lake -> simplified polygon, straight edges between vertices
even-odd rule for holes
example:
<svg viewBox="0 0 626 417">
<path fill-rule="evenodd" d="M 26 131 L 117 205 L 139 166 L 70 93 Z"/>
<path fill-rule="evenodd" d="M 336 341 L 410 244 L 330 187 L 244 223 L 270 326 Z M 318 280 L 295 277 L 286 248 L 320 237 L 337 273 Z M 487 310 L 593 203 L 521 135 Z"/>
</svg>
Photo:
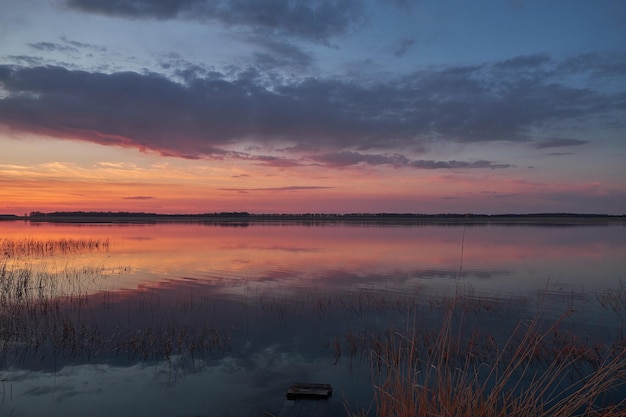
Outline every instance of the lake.
<svg viewBox="0 0 626 417">
<path fill-rule="evenodd" d="M 373 346 L 393 329 L 419 328 L 427 332 L 440 327 L 445 305 L 454 299 L 462 299 L 463 323 L 496 340 L 523 319 L 540 316 L 559 323 L 560 334 L 592 345 L 624 346 L 623 326 L 626 315 L 626 227 L 619 224 L 606 226 L 488 225 L 359 225 L 337 222 L 308 225 L 290 223 L 221 225 L 192 224 L 61 224 L 0 221 L 2 308 L 0 326 L 0 416 L 62 415 L 67 416 L 247 416 L 278 415 L 293 404 L 285 399 L 286 389 L 294 382 L 332 383 L 333 390 L 326 415 L 342 415 L 368 409 L 375 416 L 372 358 Z"/>
</svg>

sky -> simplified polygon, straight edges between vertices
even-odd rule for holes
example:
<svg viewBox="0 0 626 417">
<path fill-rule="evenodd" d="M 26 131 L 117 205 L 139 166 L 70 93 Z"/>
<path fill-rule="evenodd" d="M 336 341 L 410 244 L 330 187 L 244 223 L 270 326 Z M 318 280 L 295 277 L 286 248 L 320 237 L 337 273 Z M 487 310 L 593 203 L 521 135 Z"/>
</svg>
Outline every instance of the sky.
<svg viewBox="0 0 626 417">
<path fill-rule="evenodd" d="M 0 0 L 0 213 L 22 214 L 34 211 L 136 211 L 162 213 L 206 213 L 228 211 L 259 213 L 522 213 L 557 212 L 626 214 L 626 2 L 619 0 L 413 0 Z"/>
</svg>

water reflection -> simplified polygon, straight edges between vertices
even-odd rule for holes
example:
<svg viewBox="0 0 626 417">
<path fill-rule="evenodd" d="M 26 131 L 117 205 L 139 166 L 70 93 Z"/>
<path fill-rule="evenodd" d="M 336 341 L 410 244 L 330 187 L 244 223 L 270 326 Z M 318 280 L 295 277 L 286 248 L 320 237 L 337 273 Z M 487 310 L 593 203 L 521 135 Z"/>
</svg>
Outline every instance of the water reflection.
<svg viewBox="0 0 626 417">
<path fill-rule="evenodd" d="M 3 259 L 4 268 L 27 268 L 35 275 L 46 270 L 55 287 L 43 298 L 29 286 L 31 296 L 3 303 L 0 372 L 3 399 L 0 415 L 24 416 L 44 414 L 89 415 L 140 415 L 161 416 L 188 415 L 228 416 L 277 414 L 283 405 L 285 388 L 297 381 L 330 383 L 335 387 L 334 410 L 342 416 L 344 399 L 356 407 L 369 407 L 372 393 L 368 359 L 373 335 L 384 335 L 392 325 L 401 328 L 416 315 L 424 329 L 438 328 L 445 294 L 461 290 L 466 323 L 497 335 L 535 309 L 540 299 L 556 317 L 564 311 L 575 310 L 563 323 L 565 329 L 583 332 L 588 340 L 617 343 L 624 310 L 600 306 L 598 295 L 609 288 L 620 288 L 626 264 L 626 235 L 622 226 L 553 228 L 496 226 L 468 227 L 409 226 L 357 227 L 338 224 L 310 227 L 287 225 L 254 225 L 238 228 L 183 224 L 127 225 L 30 225 L 26 223 L 1 222 L 2 239 L 109 239 L 107 251 Z M 75 281 L 68 271 L 90 271 Z"/>
<path fill-rule="evenodd" d="M 280 297 L 225 298 L 216 293 L 214 286 L 187 280 L 166 282 L 137 291 L 103 292 L 62 300 L 45 313 L 31 303 L 12 311 L 20 318 L 22 330 L 5 328 L 10 335 L 1 348 L 0 367 L 7 396 L 1 408 L 16 416 L 36 415 L 45 410 L 56 410 L 63 416 L 100 415 L 144 415 L 157 416 L 188 415 L 231 416 L 278 414 L 283 405 L 285 389 L 295 381 L 328 381 L 338 388 L 331 408 L 337 413 L 343 410 L 343 398 L 349 398 L 356 404 L 367 404 L 371 395 L 368 364 L 350 359 L 338 363 L 328 341 L 342 337 L 347 322 L 326 315 L 320 310 Z M 101 404 L 95 411 L 89 408 Z"/>
<path fill-rule="evenodd" d="M 465 282 L 479 289 L 507 293 L 533 291 L 544 286 L 549 280 L 568 290 L 594 290 L 603 286 L 612 286 L 621 278 L 625 267 L 626 239 L 623 226 L 599 227 L 590 226 L 569 228 L 492 226 L 453 227 L 427 226 L 359 227 L 337 224 L 316 227 L 263 225 L 254 225 L 244 228 L 227 228 L 214 226 L 166 224 L 113 226 L 41 225 L 33 227 L 23 223 L 9 222 L 0 225 L 4 238 L 37 237 L 41 239 L 66 238 L 94 238 L 111 239 L 109 252 L 56 258 L 54 265 L 90 266 L 103 265 L 112 269 L 129 267 L 131 271 L 109 281 L 110 289 L 134 289 L 168 279 L 192 278 L 209 282 L 229 292 L 255 285 L 260 288 L 305 289 L 324 287 L 385 286 L 405 290 L 408 285 L 446 286 L 460 275 Z M 40 259 L 28 261 L 32 264 L 51 263 Z"/>
</svg>

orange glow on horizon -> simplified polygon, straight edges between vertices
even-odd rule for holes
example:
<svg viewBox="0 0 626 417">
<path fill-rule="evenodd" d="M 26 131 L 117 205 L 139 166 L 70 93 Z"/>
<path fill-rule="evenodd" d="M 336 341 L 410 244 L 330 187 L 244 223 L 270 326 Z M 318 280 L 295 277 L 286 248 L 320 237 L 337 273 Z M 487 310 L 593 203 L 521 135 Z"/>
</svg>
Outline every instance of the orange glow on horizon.
<svg viewBox="0 0 626 417">
<path fill-rule="evenodd" d="M 73 141 L 71 147 L 59 145 L 60 140 L 29 138 L 19 140 L 0 136 L 0 147 L 5 151 L 0 157 L 0 214 L 22 214 L 34 211 L 118 211 L 192 214 L 225 211 L 246 211 L 254 213 L 363 212 L 462 213 L 466 212 L 489 213 L 559 211 L 557 199 L 553 210 L 541 207 L 549 196 L 570 193 L 592 199 L 611 195 L 611 187 L 596 181 L 566 183 L 524 179 L 519 170 L 502 171 L 464 170 L 418 170 L 406 167 L 370 166 L 357 165 L 341 168 L 330 168 L 308 163 L 288 168 L 270 166 L 257 161 L 237 160 L 191 160 L 162 156 L 156 153 Z"/>
</svg>

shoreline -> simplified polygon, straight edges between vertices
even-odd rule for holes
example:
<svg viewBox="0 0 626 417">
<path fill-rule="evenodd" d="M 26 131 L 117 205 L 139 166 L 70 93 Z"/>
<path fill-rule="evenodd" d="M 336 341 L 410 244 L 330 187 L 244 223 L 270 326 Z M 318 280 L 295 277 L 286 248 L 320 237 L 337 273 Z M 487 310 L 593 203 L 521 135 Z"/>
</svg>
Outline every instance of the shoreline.
<svg viewBox="0 0 626 417">
<path fill-rule="evenodd" d="M 0 221 L 26 221 L 32 223 L 85 223 L 114 224 L 118 223 L 131 224 L 190 223 L 213 225 L 240 226 L 270 224 L 291 224 L 312 225 L 335 224 L 370 225 L 534 225 L 540 226 L 611 225 L 626 225 L 626 215 L 579 214 L 557 213 L 522 214 L 499 214 L 495 215 L 473 214 L 398 214 L 392 213 L 370 214 L 259 214 L 237 213 L 187 214 L 118 213 L 82 212 L 41 214 L 27 216 L 0 215 Z"/>
</svg>

